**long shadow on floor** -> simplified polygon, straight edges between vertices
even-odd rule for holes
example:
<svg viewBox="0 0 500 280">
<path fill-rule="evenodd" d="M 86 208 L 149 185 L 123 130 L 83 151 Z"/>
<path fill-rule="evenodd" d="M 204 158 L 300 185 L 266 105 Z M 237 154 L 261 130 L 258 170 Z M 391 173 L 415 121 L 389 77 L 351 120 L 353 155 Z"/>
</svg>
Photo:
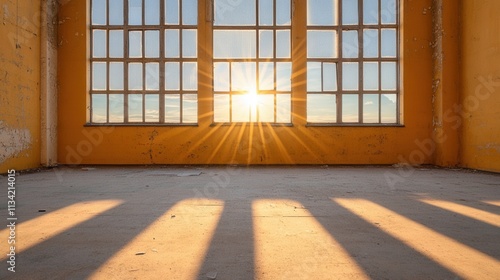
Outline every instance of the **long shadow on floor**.
<svg viewBox="0 0 500 280">
<path fill-rule="evenodd" d="M 203 265 L 199 272 L 199 279 L 207 279 L 207 275 L 217 275 L 218 279 L 252 279 L 254 274 L 254 237 L 252 215 L 251 200 L 241 199 L 243 200 L 231 200 L 225 201 L 224 211 L 223 212 L 207 253 L 204 260 Z"/>
<path fill-rule="evenodd" d="M 367 275 L 374 279 L 393 279 L 396 275 L 400 279 L 425 279 L 431 277 L 435 279 L 455 279 L 456 275 L 439 264 L 429 259 L 425 256 L 414 250 L 407 245 L 385 233 L 374 225 L 369 223 L 355 215 L 333 201 L 328 205 L 318 208 L 316 204 L 304 199 L 302 203 L 316 218 L 329 233 L 336 240 L 343 246 L 350 255 L 364 270 Z"/>
<path fill-rule="evenodd" d="M 127 199 L 124 203 L 94 217 L 47 240 L 42 240 L 34 246 L 24 251 L 17 256 L 18 267 L 14 276 L 18 279 L 83 279 L 87 278 L 95 272 L 105 263 L 145 229 L 159 218 L 177 202 L 183 199 L 167 200 L 160 189 L 158 192 L 154 191 L 149 193 L 149 198 L 145 198 L 143 194 L 128 194 Z M 147 215 L 137 213 L 145 208 L 149 209 Z M 4 278 L 6 269 L 0 272 L 0 278 Z M 22 240 L 22 231 L 17 237 Z M 104 196 L 98 199 L 106 199 Z"/>
</svg>

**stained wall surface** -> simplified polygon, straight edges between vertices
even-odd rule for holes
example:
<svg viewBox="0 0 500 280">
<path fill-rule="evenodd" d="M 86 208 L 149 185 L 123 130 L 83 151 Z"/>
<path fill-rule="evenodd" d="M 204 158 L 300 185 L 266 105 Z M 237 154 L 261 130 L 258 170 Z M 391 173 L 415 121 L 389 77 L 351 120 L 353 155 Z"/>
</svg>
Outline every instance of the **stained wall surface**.
<svg viewBox="0 0 500 280">
<path fill-rule="evenodd" d="M 463 24 L 462 39 L 462 90 L 461 101 L 462 105 L 458 110 L 463 119 L 463 125 L 461 147 L 461 163 L 465 167 L 500 172 L 500 18 L 498 14 L 500 10 L 500 2 L 493 0 L 470 0 L 462 2 L 462 20 Z"/>
<path fill-rule="evenodd" d="M 40 1 L 20 1 L 8 0 L 2 1 L 0 13 L 0 71 L 0 173 L 4 173 L 9 169 L 27 169 L 40 167 L 40 26 Z"/>
</svg>

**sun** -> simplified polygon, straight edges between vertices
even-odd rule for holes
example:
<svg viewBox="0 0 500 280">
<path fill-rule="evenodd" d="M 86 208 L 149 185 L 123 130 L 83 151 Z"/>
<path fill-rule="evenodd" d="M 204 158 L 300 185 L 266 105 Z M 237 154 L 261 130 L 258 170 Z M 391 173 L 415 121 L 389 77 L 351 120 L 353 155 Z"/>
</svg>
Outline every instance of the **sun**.
<svg viewBox="0 0 500 280">
<path fill-rule="evenodd" d="M 258 103 L 258 94 L 256 89 L 250 89 L 245 95 L 247 104 L 253 107 L 257 105 Z"/>
</svg>

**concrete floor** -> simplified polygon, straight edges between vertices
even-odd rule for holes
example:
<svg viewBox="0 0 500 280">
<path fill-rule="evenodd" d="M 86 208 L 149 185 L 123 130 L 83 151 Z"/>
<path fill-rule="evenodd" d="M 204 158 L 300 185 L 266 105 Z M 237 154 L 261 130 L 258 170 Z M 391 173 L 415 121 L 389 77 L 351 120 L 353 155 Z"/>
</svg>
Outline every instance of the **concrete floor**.
<svg viewBox="0 0 500 280">
<path fill-rule="evenodd" d="M 462 170 L 446 170 L 430 168 L 350 167 L 205 167 L 124 167 L 69 168 L 68 167 L 17 176 L 16 273 L 7 272 L 8 229 L 0 230 L 1 262 L 0 278 L 23 279 L 369 279 L 500 279 L 500 175 Z M 4 175 L 0 180 L 5 189 L 0 194 L 0 211 L 5 223 L 7 216 L 7 179 Z"/>
</svg>

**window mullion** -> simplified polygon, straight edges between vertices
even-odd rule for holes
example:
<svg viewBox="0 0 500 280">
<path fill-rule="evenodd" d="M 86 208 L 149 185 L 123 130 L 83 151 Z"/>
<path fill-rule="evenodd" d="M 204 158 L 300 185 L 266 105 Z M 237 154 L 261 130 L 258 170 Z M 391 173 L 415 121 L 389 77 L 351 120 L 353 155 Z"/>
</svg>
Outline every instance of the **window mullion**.
<svg viewBox="0 0 500 280">
<path fill-rule="evenodd" d="M 400 6 L 401 4 L 399 0 L 395 0 L 396 2 L 396 26 L 397 24 L 396 31 L 396 54 L 397 58 L 396 65 L 396 90 L 398 91 L 397 98 L 396 106 L 397 110 L 396 115 L 397 123 L 401 123 L 401 70 L 400 59 L 401 55 L 400 50 L 401 47 L 400 42 L 400 28 L 401 10 Z"/>
<path fill-rule="evenodd" d="M 337 42 L 337 49 L 338 53 L 337 53 L 339 64 L 338 71 L 339 81 L 338 88 L 338 92 L 336 96 L 336 109 L 337 115 L 336 117 L 337 123 L 342 123 L 342 113 L 343 79 L 343 49 L 342 45 L 343 39 L 342 41 L 343 35 L 343 17 L 342 10 L 343 2 L 342 0 L 338 0 L 338 7 L 336 11 L 338 19 L 337 34 L 338 38 Z"/>
<path fill-rule="evenodd" d="M 183 23 L 183 2 L 184 1 L 180 0 L 178 10 L 179 8 L 179 40 L 178 44 L 179 52 L 179 80 L 180 100 L 179 111 L 180 117 L 179 115 L 180 123 L 184 123 L 184 116 L 183 112 L 184 108 L 184 91 L 183 78 L 184 62 L 184 58 L 182 45 L 183 39 L 183 32 L 184 28 Z"/>
<path fill-rule="evenodd" d="M 363 41 L 363 28 L 361 28 L 363 25 L 363 19 L 364 13 L 363 4 L 363 0 L 358 0 L 358 23 L 360 28 L 356 29 L 358 30 L 358 75 L 359 78 L 358 83 L 358 123 L 363 123 L 363 106 L 364 74 L 364 65 L 362 57 L 363 56 L 362 51 Z"/>
<path fill-rule="evenodd" d="M 166 58 L 165 51 L 165 29 L 166 31 L 165 24 L 165 0 L 160 0 L 160 13 L 159 20 L 160 24 L 159 31 L 159 57 L 158 61 L 159 65 L 159 116 L 159 123 L 165 123 L 166 109 L 165 102 L 166 98 L 165 97 L 166 92 L 165 91 L 165 56 Z"/>
<path fill-rule="evenodd" d="M 124 122 L 127 123 L 129 122 L 129 101 L 128 103 L 129 95 L 129 81 L 128 83 L 129 77 L 128 73 L 129 63 L 129 30 L 128 26 L 129 22 L 129 0 L 124 0 L 124 31 L 123 29 L 124 50 L 123 57 L 125 58 L 124 65 L 124 92 L 123 96 L 124 100 Z"/>
<path fill-rule="evenodd" d="M 141 30 L 142 36 L 141 35 L 142 47 L 141 51 L 142 53 L 141 61 L 142 73 L 142 92 L 141 90 L 142 101 L 141 105 L 142 107 L 142 123 L 146 123 L 146 105 L 145 107 L 146 99 L 146 87 L 147 89 L 146 80 L 146 59 L 145 61 L 146 53 L 146 49 L 145 45 L 146 39 L 146 33 L 145 24 L 146 20 L 145 19 L 146 15 L 145 10 L 146 10 L 145 1 L 147 0 L 141 0 L 141 4 L 142 20 Z"/>
</svg>

